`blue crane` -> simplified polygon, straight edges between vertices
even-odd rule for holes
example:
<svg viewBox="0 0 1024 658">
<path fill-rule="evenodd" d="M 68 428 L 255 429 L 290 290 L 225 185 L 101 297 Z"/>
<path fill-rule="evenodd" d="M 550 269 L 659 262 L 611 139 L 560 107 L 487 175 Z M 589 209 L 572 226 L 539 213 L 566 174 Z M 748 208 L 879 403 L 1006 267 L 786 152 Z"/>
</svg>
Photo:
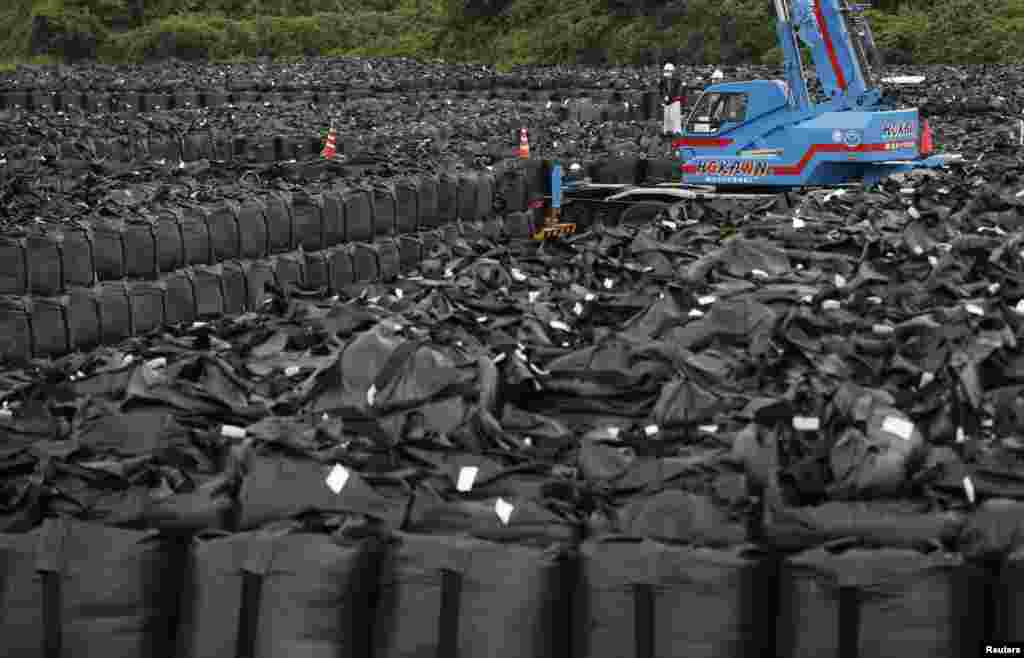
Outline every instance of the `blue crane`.
<svg viewBox="0 0 1024 658">
<path fill-rule="evenodd" d="M 891 174 L 941 166 L 960 159 L 958 155 L 933 154 L 932 133 L 927 121 L 921 119 L 917 108 L 900 108 L 883 93 L 877 78 L 880 59 L 864 11 L 867 6 L 840 0 L 774 0 L 777 38 L 784 57 L 784 79 L 723 82 L 705 88 L 685 121 L 682 134 L 672 145 L 680 166 L 681 183 L 663 183 L 651 186 L 594 184 L 571 177 L 563 182 L 561 165 L 551 163 L 549 191 L 534 238 L 544 239 L 574 232 L 577 224 L 562 217 L 562 205 L 578 209 L 596 204 L 620 206 L 623 218 L 653 217 L 665 210 L 686 214 L 687 203 L 714 198 L 762 197 L 803 188 L 875 184 Z M 809 49 L 820 91 L 812 96 L 801 48 Z"/>
<path fill-rule="evenodd" d="M 917 168 L 943 166 L 958 156 L 932 155 L 931 130 L 915 108 L 896 108 L 883 94 L 877 79 L 877 50 L 862 5 L 852 5 L 843 0 L 774 0 L 777 17 L 776 32 L 784 58 L 785 79 L 730 82 L 713 85 L 704 90 L 683 126 L 683 135 L 673 145 L 682 163 L 682 182 L 720 187 L 767 187 L 786 188 L 839 185 L 862 182 L 869 185 L 891 174 Z M 813 98 L 808 87 L 801 45 L 808 48 L 822 92 Z"/>
</svg>

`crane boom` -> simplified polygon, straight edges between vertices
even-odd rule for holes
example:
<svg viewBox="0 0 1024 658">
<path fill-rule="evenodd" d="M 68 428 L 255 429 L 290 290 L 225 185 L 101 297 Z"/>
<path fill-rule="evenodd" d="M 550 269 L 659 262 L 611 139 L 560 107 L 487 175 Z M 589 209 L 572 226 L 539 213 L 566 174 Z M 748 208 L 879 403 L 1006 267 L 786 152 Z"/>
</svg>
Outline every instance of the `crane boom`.
<svg viewBox="0 0 1024 658">
<path fill-rule="evenodd" d="M 777 16 L 776 31 L 784 57 L 786 81 L 788 86 L 787 99 L 794 110 L 805 111 L 810 109 L 810 99 L 807 87 L 802 57 L 800 55 L 799 44 L 793 26 L 787 0 L 774 0 L 775 8 Z"/>
<path fill-rule="evenodd" d="M 877 53 L 869 27 L 863 16 L 864 5 L 851 5 L 845 0 L 774 0 L 779 25 L 778 34 L 785 59 L 787 78 L 793 78 L 798 70 L 802 78 L 803 64 L 796 37 L 809 48 L 814 63 L 816 76 L 822 86 L 829 109 L 835 111 L 854 108 L 865 109 L 876 105 L 881 97 L 872 68 L 877 60 Z M 806 88 L 806 83 L 799 84 L 790 79 L 790 85 L 799 91 Z"/>
</svg>

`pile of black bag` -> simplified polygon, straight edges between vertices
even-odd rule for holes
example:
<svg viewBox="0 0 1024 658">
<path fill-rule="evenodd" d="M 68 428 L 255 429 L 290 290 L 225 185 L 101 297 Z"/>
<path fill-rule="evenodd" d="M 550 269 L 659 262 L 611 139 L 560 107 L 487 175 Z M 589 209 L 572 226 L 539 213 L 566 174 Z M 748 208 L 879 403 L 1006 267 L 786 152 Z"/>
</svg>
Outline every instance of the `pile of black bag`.
<svg viewBox="0 0 1024 658">
<path fill-rule="evenodd" d="M 950 105 L 932 116 L 940 145 L 968 155 L 952 168 L 894 176 L 875 189 L 814 191 L 762 202 L 719 200 L 676 213 L 587 214 L 576 236 L 543 244 L 528 239 L 541 168 L 534 162 L 440 172 L 411 158 L 251 166 L 219 162 L 7 178 L 4 202 L 19 212 L 4 241 L 6 284 L 46 301 L 0 308 L 10 358 L 0 376 L 0 654 L 15 656 L 638 656 L 967 656 L 983 641 L 1021 641 L 1017 584 L 1024 557 L 1024 354 L 1024 164 L 1014 127 L 993 110 L 973 116 Z M 662 165 L 629 155 L 586 164 L 596 181 L 640 181 Z M 33 220 L 47 212 L 74 218 L 89 208 L 89 230 L 64 224 L 55 240 Z M 550 133 L 580 130 L 570 115 Z"/>
</svg>

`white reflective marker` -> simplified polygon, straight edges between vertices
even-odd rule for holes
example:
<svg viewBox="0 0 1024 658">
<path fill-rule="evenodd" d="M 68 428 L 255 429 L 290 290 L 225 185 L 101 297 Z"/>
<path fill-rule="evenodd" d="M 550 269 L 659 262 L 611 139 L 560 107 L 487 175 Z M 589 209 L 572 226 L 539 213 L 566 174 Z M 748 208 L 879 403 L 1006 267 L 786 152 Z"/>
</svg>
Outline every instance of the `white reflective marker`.
<svg viewBox="0 0 1024 658">
<path fill-rule="evenodd" d="M 456 489 L 461 492 L 470 492 L 480 469 L 475 466 L 468 466 L 460 469 L 457 480 Z"/>
<path fill-rule="evenodd" d="M 241 439 L 246 437 L 246 429 L 241 427 L 230 425 L 223 425 L 221 429 L 221 435 L 228 438 Z"/>
<path fill-rule="evenodd" d="M 332 469 L 325 481 L 327 486 L 336 494 L 339 494 L 346 484 L 350 475 L 348 469 L 337 463 Z"/>
<path fill-rule="evenodd" d="M 820 419 L 816 417 L 810 417 L 794 416 L 792 420 L 792 425 L 795 430 L 800 431 L 818 431 L 820 428 Z"/>
<path fill-rule="evenodd" d="M 884 421 L 882 427 L 883 431 L 894 434 L 904 440 L 909 440 L 914 432 L 915 426 L 911 421 L 894 416 L 888 416 Z"/>
<path fill-rule="evenodd" d="M 494 509 L 496 514 L 504 525 L 508 525 L 512 514 L 515 508 L 509 503 L 502 498 L 498 498 L 495 503 Z"/>
</svg>

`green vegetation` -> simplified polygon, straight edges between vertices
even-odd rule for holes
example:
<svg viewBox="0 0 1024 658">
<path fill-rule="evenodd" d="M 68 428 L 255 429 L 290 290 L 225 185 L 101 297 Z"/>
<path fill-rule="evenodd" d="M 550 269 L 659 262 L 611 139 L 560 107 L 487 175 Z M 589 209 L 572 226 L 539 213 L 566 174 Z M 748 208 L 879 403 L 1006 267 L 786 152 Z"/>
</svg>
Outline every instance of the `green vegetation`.
<svg viewBox="0 0 1024 658">
<path fill-rule="evenodd" d="M 66 59 L 93 57 L 110 62 L 142 61 L 169 57 L 226 60 L 264 56 L 283 58 L 319 55 L 386 55 L 482 62 L 499 65 L 593 61 L 630 64 L 659 53 L 685 53 L 697 32 L 703 35 L 703 62 L 717 62 L 722 55 L 721 24 L 724 16 L 734 19 L 736 43 L 729 48 L 750 61 L 779 62 L 768 0 L 690 0 L 683 15 L 616 16 L 607 0 L 511 0 L 507 2 L 460 0 L 5 0 L 0 8 L 0 21 L 9 28 L 0 39 L 0 62 L 30 61 L 35 57 Z M 879 45 L 907 53 L 915 63 L 962 63 L 1015 62 L 1024 59 L 1024 0 L 875 0 L 871 20 Z M 491 15 L 474 9 L 478 6 L 502 7 Z"/>
</svg>

